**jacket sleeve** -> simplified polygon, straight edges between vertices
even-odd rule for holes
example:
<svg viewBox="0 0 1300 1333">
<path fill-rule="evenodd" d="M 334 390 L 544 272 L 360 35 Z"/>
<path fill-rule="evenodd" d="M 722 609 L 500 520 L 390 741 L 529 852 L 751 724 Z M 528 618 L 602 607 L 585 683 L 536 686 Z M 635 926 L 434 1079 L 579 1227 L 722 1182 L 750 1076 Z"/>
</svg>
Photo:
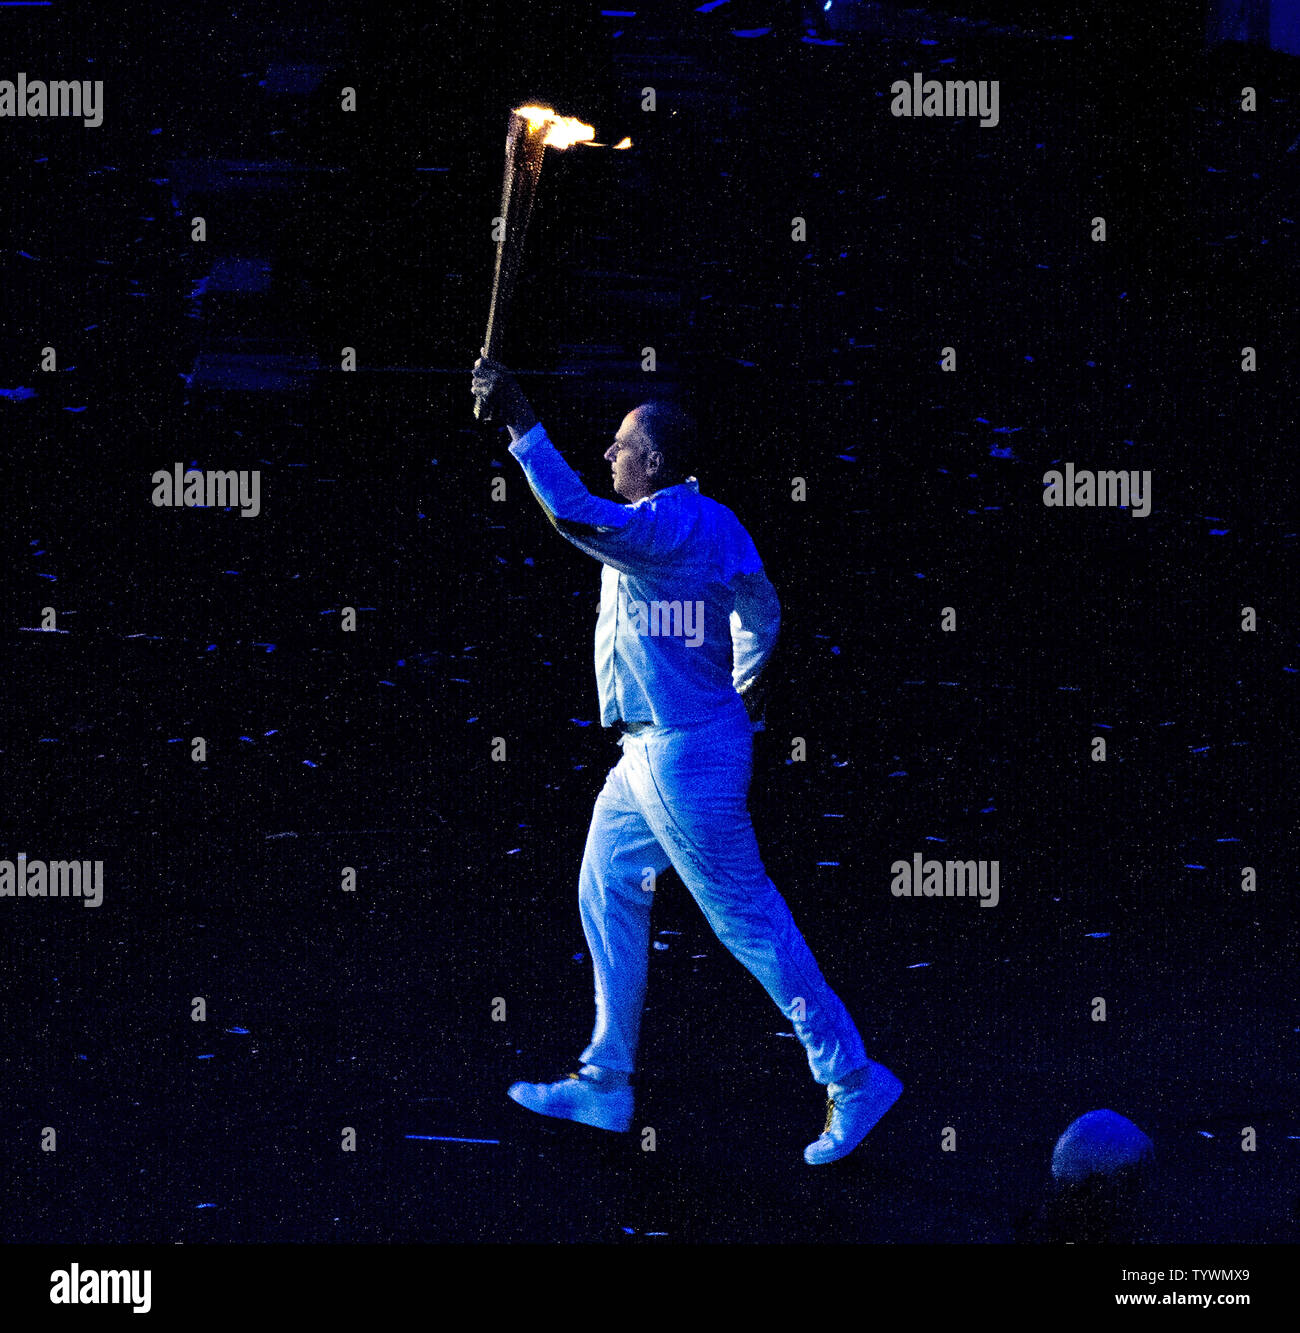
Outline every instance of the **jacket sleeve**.
<svg viewBox="0 0 1300 1333">
<path fill-rule="evenodd" d="M 627 574 L 669 559 L 679 543 L 675 522 L 649 504 L 624 505 L 592 495 L 550 440 L 540 422 L 508 447 L 522 468 L 532 490 L 552 524 L 567 539 L 590 556 Z"/>
<path fill-rule="evenodd" d="M 733 684 L 738 692 L 743 692 L 757 680 L 775 648 L 780 628 L 780 604 L 775 589 L 761 570 L 734 574 L 732 581 L 735 600 L 730 622 L 733 651 Z"/>
</svg>

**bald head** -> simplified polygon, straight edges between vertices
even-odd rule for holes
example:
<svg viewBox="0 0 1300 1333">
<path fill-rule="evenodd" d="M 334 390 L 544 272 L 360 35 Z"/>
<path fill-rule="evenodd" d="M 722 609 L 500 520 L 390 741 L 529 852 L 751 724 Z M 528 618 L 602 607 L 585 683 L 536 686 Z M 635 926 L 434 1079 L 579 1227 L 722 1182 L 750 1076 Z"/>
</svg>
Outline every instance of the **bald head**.
<svg viewBox="0 0 1300 1333">
<path fill-rule="evenodd" d="M 614 490 L 631 503 L 684 480 L 692 473 L 698 430 L 691 415 L 676 404 L 663 401 L 652 401 L 640 405 L 626 415 L 605 458 L 612 463 Z"/>
<path fill-rule="evenodd" d="M 690 475 L 694 466 L 697 443 L 697 426 L 691 414 L 675 403 L 658 400 L 639 405 L 633 413 L 638 428 L 649 447 L 661 456 L 666 480 L 662 484 L 671 484 Z"/>
</svg>

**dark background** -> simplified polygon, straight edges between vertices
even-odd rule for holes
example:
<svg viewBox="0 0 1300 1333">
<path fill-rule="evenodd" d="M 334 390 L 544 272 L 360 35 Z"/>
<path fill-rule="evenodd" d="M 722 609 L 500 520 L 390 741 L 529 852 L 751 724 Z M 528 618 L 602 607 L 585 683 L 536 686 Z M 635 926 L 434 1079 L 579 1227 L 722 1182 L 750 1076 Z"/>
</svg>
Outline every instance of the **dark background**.
<svg viewBox="0 0 1300 1333">
<path fill-rule="evenodd" d="M 1054 1139 L 1082 1111 L 1109 1106 L 1153 1136 L 1160 1168 L 1141 1236 L 1169 1242 L 1297 1238 L 1293 834 L 1284 750 L 1294 717 L 1294 369 L 1299 106 L 1294 58 L 1251 45 L 1205 46 L 1201 8 L 963 4 L 961 19 L 915 9 L 628 0 L 629 18 L 583 4 L 331 4 L 0 8 L 2 77 L 104 78 L 106 122 L 0 121 L 0 396 L 4 534 L 13 578 L 4 605 L 3 857 L 103 859 L 105 904 L 1 900 L 4 1241 L 1001 1241 L 1034 1237 Z M 591 803 L 619 751 L 599 725 L 590 655 L 599 569 L 554 536 L 499 437 L 472 422 L 468 376 L 486 318 L 506 116 L 522 100 L 552 101 L 633 150 L 548 153 L 507 351 L 555 440 L 596 489 L 618 417 L 651 391 L 682 393 L 707 425 L 701 485 L 747 524 L 783 600 L 783 634 L 750 803 L 767 865 L 869 1045 L 908 1085 L 902 1102 L 852 1159 L 816 1173 L 799 1156 L 821 1126 L 823 1098 L 779 1012 L 717 942 L 675 876 L 660 886 L 637 1125 L 655 1127 L 658 1146 L 528 1117 L 503 1096 L 512 1080 L 560 1077 L 587 1039 L 592 999 L 575 883 Z M 891 898 L 889 865 L 914 853 L 1000 861 L 1001 905 Z M 153 509 L 151 473 L 174 464 L 262 471 L 262 514 Z M 1153 471 L 1153 514 L 1043 507 L 1042 472 L 1064 464 Z M 912 75 L 1000 80 L 1001 124 L 891 117 L 889 83 Z"/>
</svg>

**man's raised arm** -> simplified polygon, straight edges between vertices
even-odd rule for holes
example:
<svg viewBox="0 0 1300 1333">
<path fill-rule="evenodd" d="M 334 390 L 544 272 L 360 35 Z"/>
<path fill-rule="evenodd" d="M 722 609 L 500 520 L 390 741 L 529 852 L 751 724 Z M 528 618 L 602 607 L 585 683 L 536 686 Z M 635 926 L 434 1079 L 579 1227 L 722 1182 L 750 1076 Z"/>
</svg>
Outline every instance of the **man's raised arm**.
<svg viewBox="0 0 1300 1333">
<path fill-rule="evenodd" d="M 651 507 L 625 505 L 593 495 L 555 447 L 513 377 L 498 364 L 481 358 L 474 367 L 473 390 L 476 396 L 490 400 L 511 434 L 510 452 L 520 464 L 532 490 L 552 524 L 565 537 L 589 555 L 627 573 L 669 554 L 674 539 Z"/>
</svg>

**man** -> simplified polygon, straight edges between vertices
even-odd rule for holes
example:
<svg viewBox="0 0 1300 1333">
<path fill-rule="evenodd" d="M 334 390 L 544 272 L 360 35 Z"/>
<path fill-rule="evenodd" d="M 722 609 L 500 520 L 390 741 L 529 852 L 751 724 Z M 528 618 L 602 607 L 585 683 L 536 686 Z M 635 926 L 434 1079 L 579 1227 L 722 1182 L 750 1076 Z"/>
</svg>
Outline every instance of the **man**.
<svg viewBox="0 0 1300 1333">
<path fill-rule="evenodd" d="M 511 448 L 549 519 L 569 541 L 604 564 L 595 656 L 602 726 L 621 728 L 622 759 L 610 772 L 594 808 L 580 874 L 580 911 L 595 973 L 596 1021 L 579 1072 L 553 1084 L 513 1084 L 508 1096 L 534 1112 L 621 1132 L 631 1128 L 635 1063 L 647 979 L 653 880 L 671 865 L 693 895 L 719 939 L 760 982 L 795 1028 L 816 1081 L 828 1087 L 825 1131 L 803 1154 L 809 1165 L 829 1163 L 850 1153 L 898 1098 L 903 1084 L 887 1069 L 867 1057 L 856 1026 L 827 983 L 762 863 L 747 807 L 754 728 L 747 705 L 777 637 L 780 606 L 750 537 L 731 511 L 701 494 L 690 469 L 695 427 L 683 410 L 663 403 L 646 403 L 625 416 L 607 453 L 614 489 L 625 505 L 593 496 L 553 446 L 514 378 L 500 364 L 481 358 L 474 366 L 472 390 L 510 430 Z"/>
</svg>

